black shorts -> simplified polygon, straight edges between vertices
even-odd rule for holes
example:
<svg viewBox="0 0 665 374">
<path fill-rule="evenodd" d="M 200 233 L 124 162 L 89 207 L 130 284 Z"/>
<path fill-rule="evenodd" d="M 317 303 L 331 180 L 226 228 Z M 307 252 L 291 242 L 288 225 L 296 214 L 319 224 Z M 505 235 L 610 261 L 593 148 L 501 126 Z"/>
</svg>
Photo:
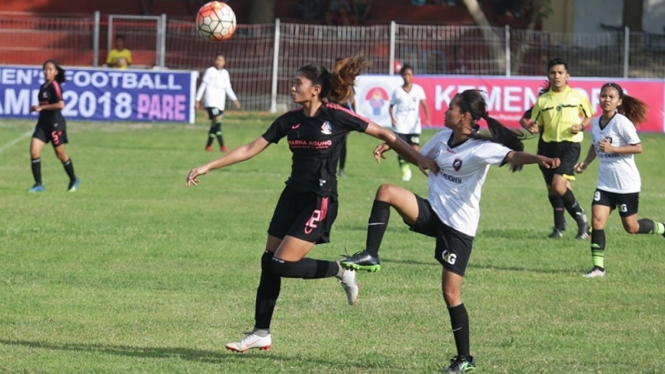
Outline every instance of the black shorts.
<svg viewBox="0 0 665 374">
<path fill-rule="evenodd" d="M 555 169 L 548 169 L 540 166 L 541 171 L 545 180 L 548 185 L 551 185 L 553 179 L 555 174 L 561 175 L 570 180 L 575 180 L 574 166 L 578 162 L 581 150 L 581 146 L 580 143 L 568 142 L 547 142 L 543 141 L 541 136 L 538 143 L 538 153 L 536 154 L 552 158 L 559 158 L 561 162 L 560 166 Z"/>
<path fill-rule="evenodd" d="M 63 120 L 56 126 L 49 125 L 47 126 L 39 124 L 36 126 L 32 136 L 32 138 L 36 138 L 46 143 L 52 142 L 53 147 L 57 147 L 64 144 L 68 144 L 68 140 L 65 121 Z"/>
<path fill-rule="evenodd" d="M 223 115 L 223 110 L 218 109 L 220 108 L 212 107 L 207 107 L 205 108 L 208 114 L 208 118 L 211 119 L 211 120 L 217 118 L 215 117 L 220 117 L 220 120 Z"/>
<path fill-rule="evenodd" d="M 311 192 L 303 192 L 287 186 L 282 193 L 279 199 L 268 229 L 268 234 L 281 239 L 288 235 L 302 240 L 318 244 L 330 242 L 330 232 L 338 212 L 338 202 L 336 196 L 323 197 Z"/>
<path fill-rule="evenodd" d="M 411 231 L 417 232 L 432 237 L 436 238 L 436 246 L 434 256 L 447 270 L 457 274 L 463 277 L 471 254 L 474 237 L 466 235 L 443 223 L 441 221 L 433 210 L 429 202 L 415 194 L 419 210 L 418 217 L 415 224 L 410 226 Z"/>
<path fill-rule="evenodd" d="M 408 134 L 396 133 L 398 137 L 402 139 L 410 145 L 414 145 L 419 146 L 420 142 L 420 134 L 414 134 L 416 133 Z"/>
<path fill-rule="evenodd" d="M 639 193 L 629 193 L 623 194 L 604 191 L 605 190 L 595 189 L 592 205 L 597 205 L 608 206 L 612 210 L 618 207 L 619 215 L 622 217 L 627 217 L 638 213 L 639 201 Z"/>
</svg>

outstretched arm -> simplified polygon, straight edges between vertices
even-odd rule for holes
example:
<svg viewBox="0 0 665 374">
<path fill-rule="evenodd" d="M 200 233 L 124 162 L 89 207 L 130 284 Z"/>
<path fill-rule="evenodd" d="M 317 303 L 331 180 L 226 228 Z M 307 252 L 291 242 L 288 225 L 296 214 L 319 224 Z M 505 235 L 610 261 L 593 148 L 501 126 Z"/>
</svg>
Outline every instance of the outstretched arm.
<svg viewBox="0 0 665 374">
<path fill-rule="evenodd" d="M 385 142 L 385 145 L 380 145 L 374 152 L 376 158 L 379 163 L 383 153 L 389 149 L 393 149 L 403 158 L 409 162 L 419 167 L 422 171 L 427 170 L 438 172 L 438 167 L 435 161 L 422 155 L 393 132 L 386 129 L 372 122 L 368 126 L 365 132 L 370 135 Z M 381 146 L 386 147 L 380 151 L 378 151 Z"/>
<path fill-rule="evenodd" d="M 242 162 L 252 158 L 257 155 L 269 146 L 271 144 L 261 136 L 255 140 L 240 147 L 235 149 L 226 155 L 199 167 L 192 169 L 189 173 L 186 180 L 186 186 L 194 185 L 195 186 L 199 184 L 198 176 L 207 174 L 210 171 L 234 164 Z"/>
<path fill-rule="evenodd" d="M 517 151 L 512 151 L 507 154 L 505 161 L 515 165 L 538 164 L 546 168 L 551 169 L 557 168 L 560 164 L 560 159 L 556 158 L 554 159 L 546 157 L 525 152 Z"/>
</svg>

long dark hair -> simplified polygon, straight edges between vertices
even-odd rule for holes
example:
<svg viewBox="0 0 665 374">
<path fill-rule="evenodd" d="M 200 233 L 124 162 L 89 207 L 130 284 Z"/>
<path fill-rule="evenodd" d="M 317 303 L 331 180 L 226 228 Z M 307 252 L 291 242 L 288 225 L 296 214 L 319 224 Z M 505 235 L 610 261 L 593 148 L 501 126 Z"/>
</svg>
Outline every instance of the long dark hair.
<svg viewBox="0 0 665 374">
<path fill-rule="evenodd" d="M 482 94 L 477 90 L 473 89 L 464 91 L 458 94 L 460 108 L 463 113 L 470 113 L 474 122 L 472 126 L 473 131 L 471 135 L 472 138 L 490 141 L 501 144 L 515 151 L 524 151 L 524 145 L 522 141 L 527 137 L 524 133 L 511 130 L 507 128 L 497 120 L 489 116 L 486 109 L 486 102 Z M 480 132 L 480 126 L 475 122 L 483 118 L 488 124 L 488 132 Z M 522 169 L 521 165 L 510 164 L 510 170 L 514 172 Z"/>
<path fill-rule="evenodd" d="M 603 85 L 601 89 L 601 93 L 605 89 L 610 87 L 616 89 L 619 95 L 622 100 L 622 104 L 617 109 L 618 113 L 625 115 L 630 120 L 631 120 L 636 127 L 640 124 L 647 121 L 646 114 L 650 108 L 643 100 L 625 94 L 621 86 L 614 82 L 610 82 Z"/>
<path fill-rule="evenodd" d="M 57 71 L 57 73 L 54 79 L 56 82 L 60 83 L 64 83 L 66 79 L 65 76 L 65 70 L 60 66 L 58 64 L 55 60 L 49 59 L 50 60 L 46 60 L 43 64 L 43 70 L 46 66 L 46 65 L 50 63 L 54 65 L 54 66 Z"/>
<path fill-rule="evenodd" d="M 322 64 L 311 63 L 300 68 L 298 72 L 303 74 L 315 85 L 320 85 L 322 89 L 319 95 L 320 100 L 327 99 L 332 102 L 346 102 L 353 93 L 353 87 L 355 83 L 355 79 L 362 69 L 371 65 L 371 62 L 365 60 L 361 54 L 356 56 L 344 58 L 337 61 L 331 74 Z"/>
</svg>

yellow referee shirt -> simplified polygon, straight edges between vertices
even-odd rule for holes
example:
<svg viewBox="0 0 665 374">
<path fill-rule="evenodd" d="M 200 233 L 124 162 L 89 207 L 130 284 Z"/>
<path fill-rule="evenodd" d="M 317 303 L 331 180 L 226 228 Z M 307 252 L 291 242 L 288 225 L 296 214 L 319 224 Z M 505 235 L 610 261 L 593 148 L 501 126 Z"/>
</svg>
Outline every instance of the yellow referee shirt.
<svg viewBox="0 0 665 374">
<path fill-rule="evenodd" d="M 106 62 L 109 66 L 122 69 L 127 69 L 128 65 L 132 64 L 132 58 L 131 51 L 125 48 L 121 52 L 114 48 L 109 51 Z M 124 58 L 124 63 L 117 64 L 122 61 L 120 60 Z"/>
<path fill-rule="evenodd" d="M 555 92 L 551 90 L 539 97 L 534 105 L 531 117 L 531 120 L 538 123 L 538 125 L 543 127 L 542 139 L 546 142 L 561 142 L 566 141 L 579 143 L 583 141 L 583 133 L 572 134 L 572 125 L 581 124 L 583 117 L 591 118 L 593 115 L 593 111 L 588 100 L 584 95 L 573 89 L 568 86 L 561 92 Z"/>
</svg>

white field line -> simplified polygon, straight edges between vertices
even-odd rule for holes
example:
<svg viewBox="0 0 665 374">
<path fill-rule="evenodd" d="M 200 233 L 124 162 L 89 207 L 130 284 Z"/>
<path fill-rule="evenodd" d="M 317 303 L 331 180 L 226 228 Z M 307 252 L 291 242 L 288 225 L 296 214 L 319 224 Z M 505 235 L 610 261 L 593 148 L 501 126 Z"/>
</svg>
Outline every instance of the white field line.
<svg viewBox="0 0 665 374">
<path fill-rule="evenodd" d="M 5 144 L 0 147 L 0 153 L 4 152 L 5 151 L 10 148 L 17 143 L 30 136 L 34 132 L 31 130 L 24 133 L 15 139 Z"/>
</svg>

